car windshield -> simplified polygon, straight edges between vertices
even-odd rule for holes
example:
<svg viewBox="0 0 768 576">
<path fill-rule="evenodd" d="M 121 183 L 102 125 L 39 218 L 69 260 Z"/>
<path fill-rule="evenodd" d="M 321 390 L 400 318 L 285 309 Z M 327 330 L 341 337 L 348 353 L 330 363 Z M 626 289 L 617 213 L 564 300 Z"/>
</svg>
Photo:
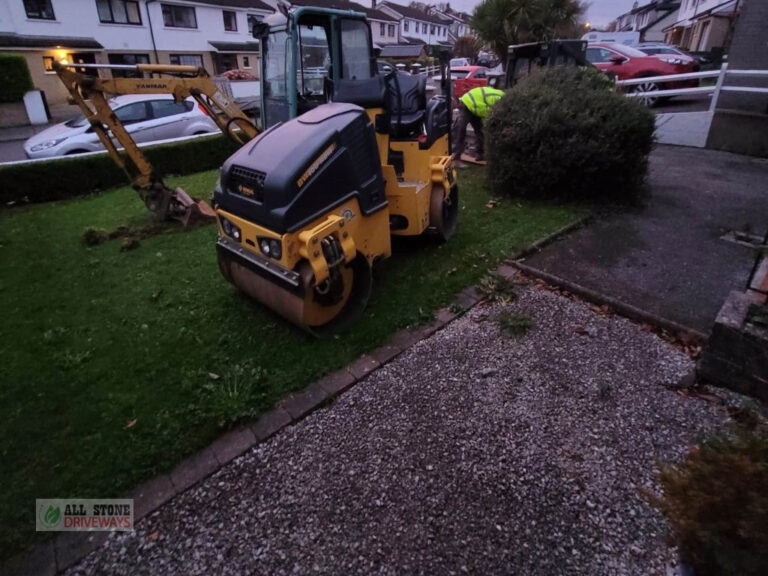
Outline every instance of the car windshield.
<svg viewBox="0 0 768 576">
<path fill-rule="evenodd" d="M 67 121 L 65 123 L 66 126 L 72 128 L 79 128 L 87 125 L 88 121 L 86 117 L 81 113 Z M 109 101 L 109 105 L 113 110 L 117 103 L 115 100 L 111 99 Z"/>
<path fill-rule="evenodd" d="M 72 128 L 78 128 L 86 125 L 88 122 L 86 118 L 83 114 L 79 114 L 79 115 L 65 122 L 65 126 Z"/>
<path fill-rule="evenodd" d="M 632 57 L 644 57 L 648 55 L 645 52 L 629 46 L 621 44 L 614 43 L 607 46 L 627 56 Z"/>
<path fill-rule="evenodd" d="M 642 51 L 648 54 L 676 54 L 679 52 L 672 48 L 653 46 L 650 47 L 641 47 Z"/>
</svg>

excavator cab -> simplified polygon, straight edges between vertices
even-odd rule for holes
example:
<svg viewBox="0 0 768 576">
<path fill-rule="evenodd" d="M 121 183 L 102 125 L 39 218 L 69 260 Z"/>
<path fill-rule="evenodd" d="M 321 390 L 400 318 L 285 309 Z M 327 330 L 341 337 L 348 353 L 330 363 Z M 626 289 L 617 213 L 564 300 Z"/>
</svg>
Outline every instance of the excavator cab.
<svg viewBox="0 0 768 576">
<path fill-rule="evenodd" d="M 279 11 L 254 26 L 254 36 L 260 40 L 262 48 L 261 68 L 262 88 L 261 122 L 264 128 L 291 119 L 331 100 L 334 88 L 342 80 L 368 80 L 375 76 L 377 69 L 373 55 L 370 30 L 366 21 L 356 12 L 310 7 L 301 7 L 291 10 L 280 4 Z"/>
<path fill-rule="evenodd" d="M 212 201 L 219 225 L 217 248 L 219 267 L 224 277 L 249 296 L 316 335 L 338 332 L 360 316 L 371 292 L 373 262 L 391 256 L 391 235 L 415 236 L 429 233 L 444 242 L 454 234 L 458 204 L 458 189 L 450 151 L 450 80 L 443 65 L 443 93 L 426 101 L 426 76 L 394 72 L 385 76 L 377 75 L 370 30 L 363 13 L 312 7 L 290 8 L 280 3 L 279 12 L 253 28 L 262 44 L 262 125 L 266 130 L 226 160 Z"/>
</svg>

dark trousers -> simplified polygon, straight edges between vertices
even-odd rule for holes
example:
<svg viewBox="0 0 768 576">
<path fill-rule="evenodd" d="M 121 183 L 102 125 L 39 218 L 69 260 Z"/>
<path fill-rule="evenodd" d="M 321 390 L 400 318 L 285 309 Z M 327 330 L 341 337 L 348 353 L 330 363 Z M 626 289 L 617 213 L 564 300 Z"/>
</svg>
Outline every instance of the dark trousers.
<svg viewBox="0 0 768 576">
<path fill-rule="evenodd" d="M 471 124 L 475 133 L 477 144 L 477 154 L 480 158 L 484 156 L 484 144 L 483 123 L 481 118 L 475 115 L 465 106 L 463 102 L 459 102 L 458 114 L 454 125 L 453 142 L 453 152 L 458 159 L 464 151 L 466 143 L 466 138 L 467 126 Z"/>
</svg>

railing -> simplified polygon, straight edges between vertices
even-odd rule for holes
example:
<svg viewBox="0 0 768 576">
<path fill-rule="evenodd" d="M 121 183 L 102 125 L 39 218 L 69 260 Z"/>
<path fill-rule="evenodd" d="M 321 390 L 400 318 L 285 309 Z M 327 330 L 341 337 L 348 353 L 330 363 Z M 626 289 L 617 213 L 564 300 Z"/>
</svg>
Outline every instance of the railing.
<svg viewBox="0 0 768 576">
<path fill-rule="evenodd" d="M 715 111 L 720 92 L 732 92 L 768 94 L 768 88 L 740 86 L 724 86 L 725 76 L 758 77 L 768 77 L 768 70 L 728 70 L 728 64 L 724 63 L 720 69 L 712 71 L 640 78 L 616 81 L 616 86 L 637 86 L 650 83 L 659 84 L 697 79 L 717 78 L 717 82 L 711 86 L 700 86 L 691 88 L 654 90 L 642 92 L 636 91 L 627 93 L 627 97 L 649 99 L 654 98 L 701 94 L 713 94 L 710 106 L 710 111 Z"/>
<path fill-rule="evenodd" d="M 430 66 L 428 67 L 423 67 L 423 68 L 419 70 L 418 74 L 424 74 L 428 76 L 441 73 L 440 72 L 440 67 L 438 66 Z"/>
</svg>

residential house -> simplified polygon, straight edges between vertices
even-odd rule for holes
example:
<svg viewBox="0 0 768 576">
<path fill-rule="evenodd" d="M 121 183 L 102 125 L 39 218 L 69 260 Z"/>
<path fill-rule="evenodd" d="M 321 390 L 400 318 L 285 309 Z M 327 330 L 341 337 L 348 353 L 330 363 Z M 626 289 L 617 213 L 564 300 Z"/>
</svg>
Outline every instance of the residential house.
<svg viewBox="0 0 768 576">
<path fill-rule="evenodd" d="M 213 75 L 234 68 L 245 68 L 257 73 L 258 42 L 253 39 L 250 30 L 253 20 L 262 18 L 274 10 L 260 0 L 4 0 L 0 4 L 0 50 L 25 54 L 35 87 L 45 91 L 48 102 L 54 104 L 66 101 L 67 92 L 51 68 L 54 61 L 106 64 L 165 63 L 203 66 Z M 91 70 L 90 73 L 105 77 L 121 75 L 126 71 Z"/>
<path fill-rule="evenodd" d="M 376 48 L 380 48 L 388 44 L 396 44 L 400 42 L 399 27 L 397 18 L 375 7 L 375 0 L 372 0 L 370 7 L 346 0 L 293 0 L 292 4 L 299 6 L 314 6 L 346 10 L 351 10 L 364 13 L 369 23 L 372 35 L 372 40 Z"/>
<path fill-rule="evenodd" d="M 666 42 L 694 52 L 709 52 L 715 50 L 726 50 L 729 44 L 732 34 L 734 22 L 743 0 L 682 0 L 675 22 L 665 28 Z"/>
<path fill-rule="evenodd" d="M 418 43 L 433 47 L 445 47 L 450 46 L 449 33 L 450 22 L 444 17 L 430 12 L 425 12 L 417 8 L 402 5 L 389 0 L 385 0 L 376 4 L 377 9 L 397 19 L 400 25 L 400 35 L 403 43 Z"/>
<path fill-rule="evenodd" d="M 471 16 L 464 12 L 457 11 L 451 8 L 450 3 L 447 3 L 444 10 L 440 11 L 437 7 L 433 6 L 433 11 L 443 17 L 448 24 L 448 35 L 450 44 L 453 45 L 458 38 L 465 36 L 470 36 L 474 35 L 470 25 Z"/>
<path fill-rule="evenodd" d="M 641 42 L 664 42 L 666 35 L 664 29 L 675 22 L 681 4 L 680 0 L 655 0 L 641 6 L 636 1 L 630 11 L 618 17 L 615 22 L 614 31 L 625 32 L 639 32 L 639 38 Z"/>
</svg>

